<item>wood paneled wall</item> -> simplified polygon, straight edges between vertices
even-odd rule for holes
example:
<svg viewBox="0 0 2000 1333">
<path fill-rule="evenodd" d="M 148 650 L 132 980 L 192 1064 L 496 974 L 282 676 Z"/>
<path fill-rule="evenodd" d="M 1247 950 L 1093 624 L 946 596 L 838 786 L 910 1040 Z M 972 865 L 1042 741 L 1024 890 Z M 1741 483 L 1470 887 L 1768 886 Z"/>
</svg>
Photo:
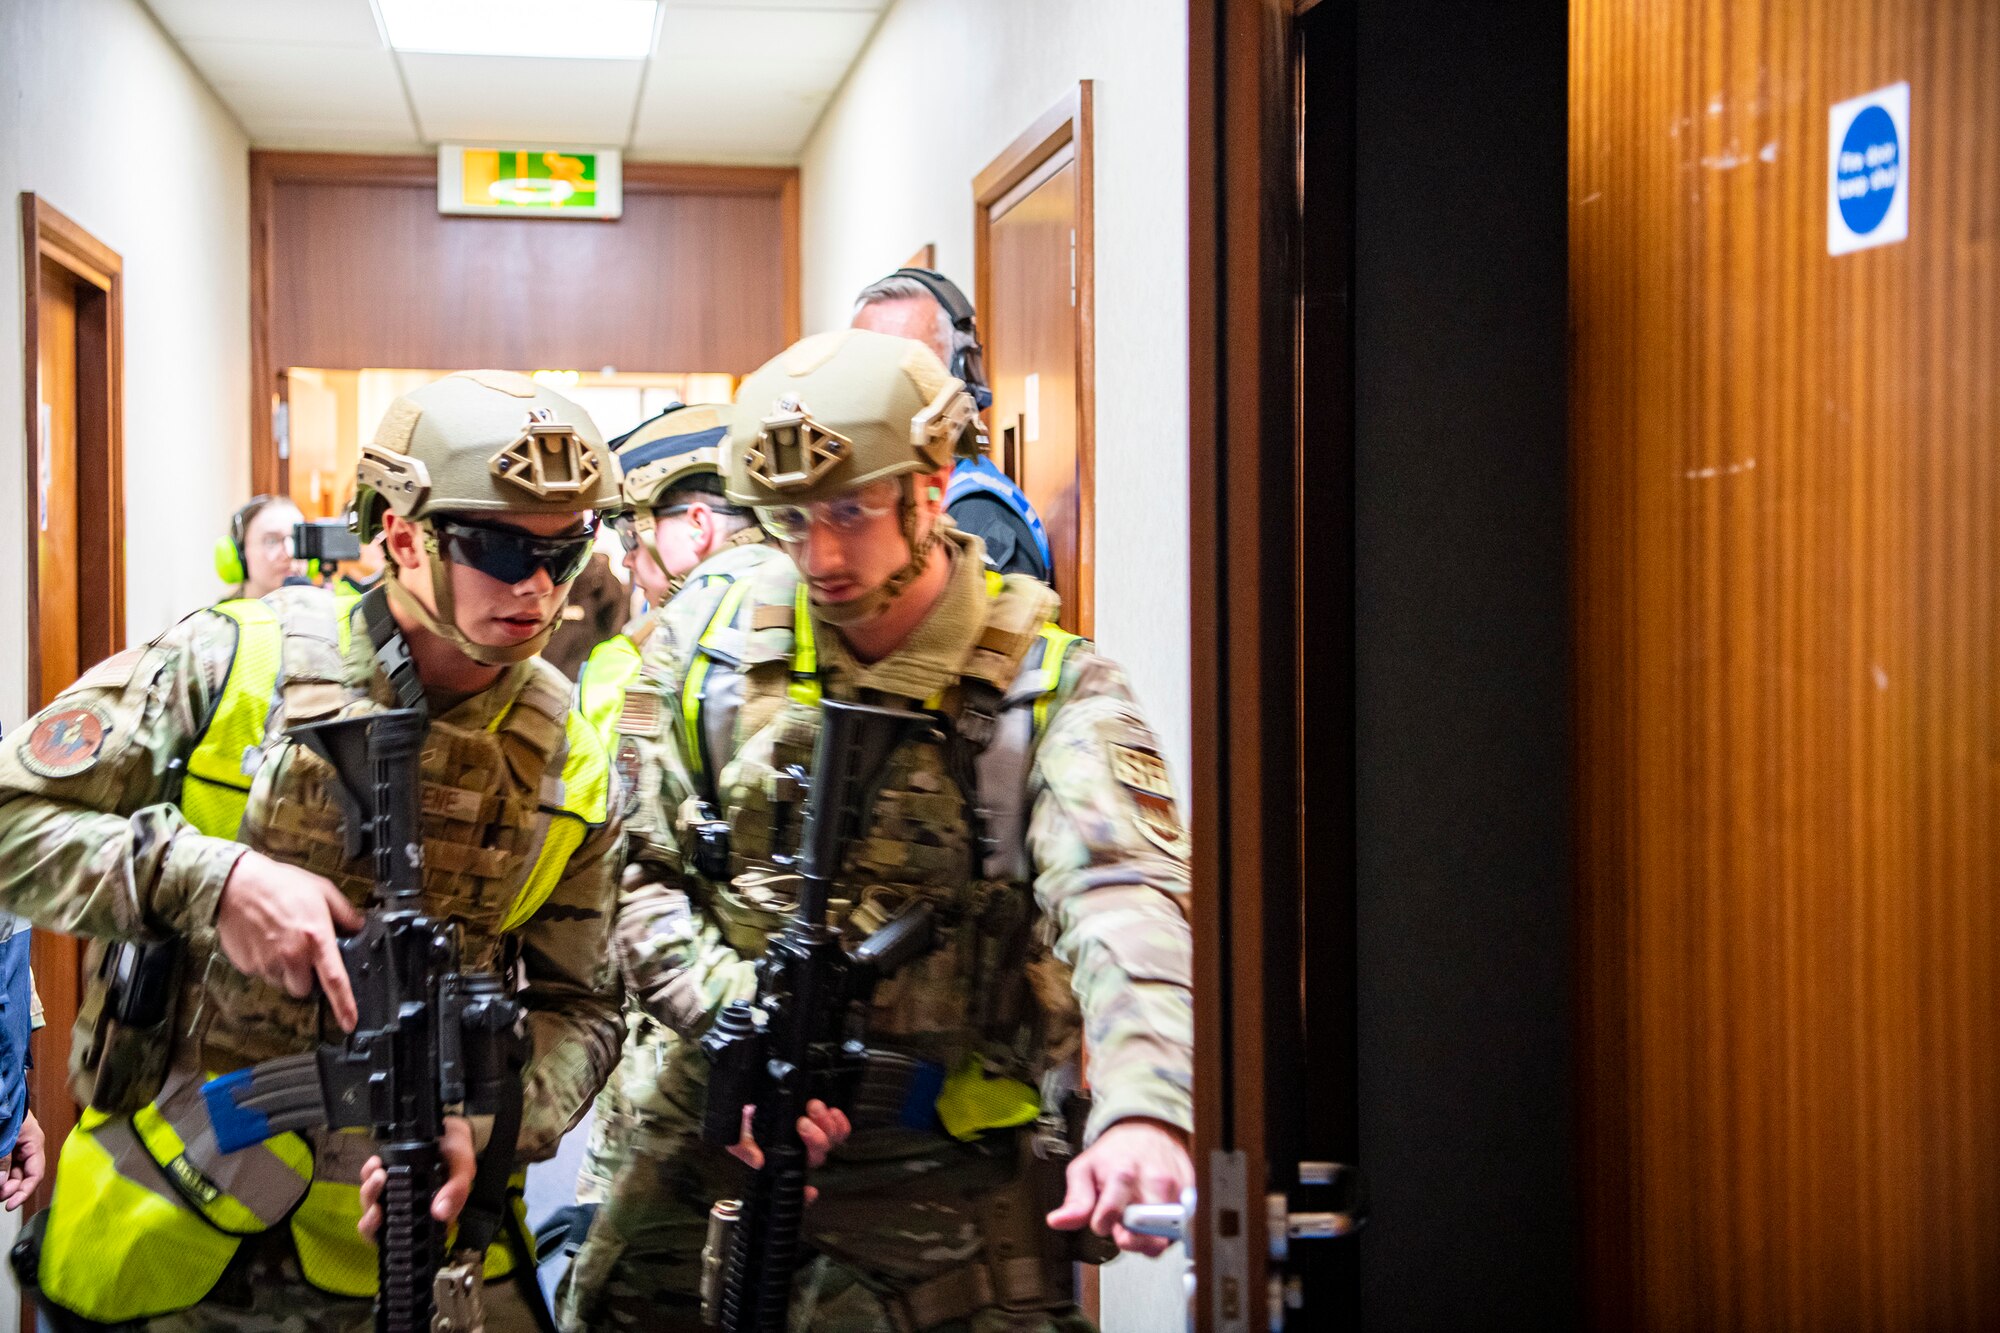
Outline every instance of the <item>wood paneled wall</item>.
<svg viewBox="0 0 2000 1333">
<path fill-rule="evenodd" d="M 1598 1327 L 1673 1329 L 1964 1329 L 2000 1327 L 2000 873 L 1995 596 L 2000 593 L 2000 10 L 1979 1 L 1577 0 L 1572 4 L 1571 129 L 1572 428 L 1577 549 L 1579 812 L 1587 1220 Z M 1912 84 L 1910 240 L 1834 259 L 1826 251 L 1829 104 L 1905 79 Z"/>
<path fill-rule="evenodd" d="M 626 163 L 623 218 L 613 221 L 525 219 L 441 215 L 437 210 L 435 158 L 252 153 L 253 468 L 258 489 L 272 489 L 277 472 L 268 419 L 276 372 L 285 368 L 447 367 L 568 368 L 747 373 L 799 335 L 797 171 Z"/>
</svg>

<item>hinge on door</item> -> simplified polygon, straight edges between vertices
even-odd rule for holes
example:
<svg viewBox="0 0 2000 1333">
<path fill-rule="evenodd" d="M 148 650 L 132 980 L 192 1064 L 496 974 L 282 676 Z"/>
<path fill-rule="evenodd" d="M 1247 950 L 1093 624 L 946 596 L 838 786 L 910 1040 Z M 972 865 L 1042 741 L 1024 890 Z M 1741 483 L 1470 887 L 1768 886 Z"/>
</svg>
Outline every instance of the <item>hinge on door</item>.
<svg viewBox="0 0 2000 1333">
<path fill-rule="evenodd" d="M 1070 302 L 1073 309 L 1077 306 L 1077 270 L 1076 231 L 1072 227 L 1070 234 Z"/>
<path fill-rule="evenodd" d="M 1211 1153 L 1206 1214 L 1209 1231 L 1208 1271 L 1197 1273 L 1197 1282 L 1208 1289 L 1214 1333 L 1249 1333 L 1252 1303 L 1249 1283 L 1247 1157 L 1242 1151 Z"/>
</svg>

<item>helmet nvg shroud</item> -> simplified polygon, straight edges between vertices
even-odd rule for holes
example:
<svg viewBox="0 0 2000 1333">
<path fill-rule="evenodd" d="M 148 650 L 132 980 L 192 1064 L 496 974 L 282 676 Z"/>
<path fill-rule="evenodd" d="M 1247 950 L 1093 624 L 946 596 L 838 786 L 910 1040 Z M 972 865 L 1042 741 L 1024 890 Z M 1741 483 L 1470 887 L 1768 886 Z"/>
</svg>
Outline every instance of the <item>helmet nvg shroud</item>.
<svg viewBox="0 0 2000 1333">
<path fill-rule="evenodd" d="M 449 568 L 431 521 L 433 517 L 596 512 L 614 506 L 617 498 L 614 467 L 597 428 L 582 407 L 516 373 L 484 370 L 455 373 L 395 399 L 359 459 L 354 524 L 362 543 L 380 534 L 384 512 L 413 521 L 421 530 L 430 559 L 435 615 L 393 577 L 387 580 L 388 593 L 404 609 L 476 661 L 492 666 L 522 660 L 540 651 L 554 631 L 555 621 L 528 642 L 503 648 L 474 643 L 456 626 Z"/>
<path fill-rule="evenodd" d="M 740 387 L 726 467 L 726 493 L 732 502 L 765 508 L 806 505 L 848 493 L 881 480 L 902 478 L 901 521 L 911 552 L 911 561 L 870 594 L 839 604 L 815 603 L 823 619 L 849 624 L 876 616 L 923 570 L 938 533 L 935 526 L 919 537 L 914 478 L 949 468 L 959 443 L 977 429 L 976 407 L 964 383 L 949 374 L 930 349 L 916 342 L 864 330 L 846 329 L 805 338 L 752 374 Z"/>
</svg>

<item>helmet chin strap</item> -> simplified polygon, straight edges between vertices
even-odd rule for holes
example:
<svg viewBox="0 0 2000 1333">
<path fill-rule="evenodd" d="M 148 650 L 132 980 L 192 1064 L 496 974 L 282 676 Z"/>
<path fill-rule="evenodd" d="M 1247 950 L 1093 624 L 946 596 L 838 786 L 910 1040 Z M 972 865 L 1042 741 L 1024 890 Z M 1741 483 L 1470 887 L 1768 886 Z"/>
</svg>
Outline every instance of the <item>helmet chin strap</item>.
<svg viewBox="0 0 2000 1333">
<path fill-rule="evenodd" d="M 559 617 L 552 617 L 549 624 L 530 640 L 512 646 L 493 646 L 474 642 L 457 626 L 449 560 L 442 553 L 430 523 L 419 519 L 428 556 L 433 593 L 438 609 L 435 614 L 393 575 L 385 580 L 390 599 L 417 620 L 426 630 L 451 643 L 474 662 L 487 666 L 511 665 L 536 655 L 545 647 L 560 622 Z"/>
<path fill-rule="evenodd" d="M 906 476 L 901 505 L 903 535 L 911 551 L 911 559 L 878 587 L 860 596 L 843 602 L 829 603 L 813 598 L 811 603 L 814 613 L 831 625 L 842 626 L 865 623 L 886 612 L 890 606 L 927 567 L 929 556 L 939 539 L 936 523 L 920 540 L 917 532 L 918 508 L 915 502 L 915 479 Z"/>
<path fill-rule="evenodd" d="M 658 552 L 652 527 L 638 529 L 638 540 L 644 553 L 654 564 L 665 580 L 665 592 L 658 602 L 663 605 L 677 594 L 685 584 L 686 575 L 673 575 Z"/>
</svg>

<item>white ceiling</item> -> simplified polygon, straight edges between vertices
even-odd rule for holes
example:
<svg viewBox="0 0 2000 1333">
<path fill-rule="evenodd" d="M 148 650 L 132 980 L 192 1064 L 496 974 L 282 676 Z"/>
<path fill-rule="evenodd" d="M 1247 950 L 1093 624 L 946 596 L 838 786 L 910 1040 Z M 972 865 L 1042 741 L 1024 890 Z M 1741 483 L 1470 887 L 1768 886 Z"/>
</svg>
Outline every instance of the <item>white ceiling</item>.
<svg viewBox="0 0 2000 1333">
<path fill-rule="evenodd" d="M 644 62 L 407 54 L 387 49 L 369 0 L 143 0 L 241 122 L 257 147 L 382 152 L 426 152 L 440 142 L 507 141 L 621 148 L 635 157 L 689 161 L 786 164 L 795 162 L 827 101 L 866 44 L 888 0 L 663 0 L 652 56 Z"/>
</svg>

